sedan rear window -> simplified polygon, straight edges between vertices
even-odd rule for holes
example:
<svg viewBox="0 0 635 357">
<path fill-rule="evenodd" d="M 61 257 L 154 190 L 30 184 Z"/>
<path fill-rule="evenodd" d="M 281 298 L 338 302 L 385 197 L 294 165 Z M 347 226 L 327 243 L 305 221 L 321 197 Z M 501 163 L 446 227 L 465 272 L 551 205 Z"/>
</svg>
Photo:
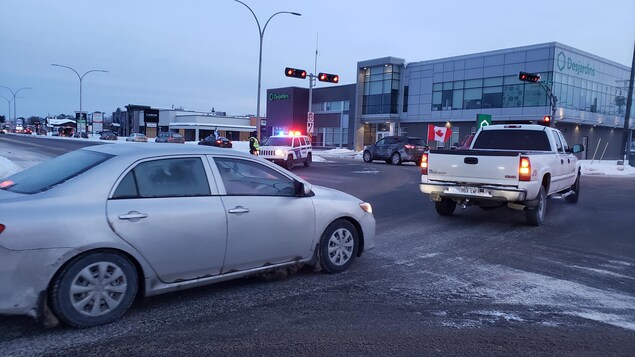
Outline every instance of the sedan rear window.
<svg viewBox="0 0 635 357">
<path fill-rule="evenodd" d="M 425 141 L 424 143 L 423 139 L 417 138 L 408 138 L 408 143 L 412 145 L 419 146 L 426 146 Z"/>
<path fill-rule="evenodd" d="M 63 183 L 68 180 L 98 165 L 112 157 L 112 155 L 86 150 L 76 150 L 47 161 L 17 173 L 7 178 L 0 185 L 0 189 L 17 193 L 32 194 L 45 191 Z"/>
</svg>

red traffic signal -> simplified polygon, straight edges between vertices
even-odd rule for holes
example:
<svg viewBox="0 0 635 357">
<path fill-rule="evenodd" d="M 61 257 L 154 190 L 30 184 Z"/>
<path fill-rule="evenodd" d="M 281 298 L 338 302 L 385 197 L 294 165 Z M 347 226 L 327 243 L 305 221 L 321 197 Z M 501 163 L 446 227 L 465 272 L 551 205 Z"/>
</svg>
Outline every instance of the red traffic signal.
<svg viewBox="0 0 635 357">
<path fill-rule="evenodd" d="M 318 76 L 318 80 L 321 81 L 325 82 L 338 83 L 339 81 L 339 76 L 334 74 L 323 73 L 319 73 Z"/>
<path fill-rule="evenodd" d="M 519 80 L 522 81 L 527 82 L 531 82 L 536 83 L 534 82 L 539 82 L 541 77 L 540 74 L 524 72 L 521 71 L 519 74 Z"/>
<path fill-rule="evenodd" d="M 286 67 L 285 70 L 285 74 L 287 77 L 291 77 L 305 79 L 307 75 L 307 73 L 305 70 L 293 68 Z"/>
</svg>

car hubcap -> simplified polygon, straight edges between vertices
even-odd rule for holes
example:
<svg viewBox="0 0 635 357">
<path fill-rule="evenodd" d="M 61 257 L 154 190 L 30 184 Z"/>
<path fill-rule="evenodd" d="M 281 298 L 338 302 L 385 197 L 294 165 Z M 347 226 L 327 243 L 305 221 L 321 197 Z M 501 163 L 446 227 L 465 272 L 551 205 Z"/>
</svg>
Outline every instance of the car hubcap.
<svg viewBox="0 0 635 357">
<path fill-rule="evenodd" d="M 397 164 L 399 161 L 399 156 L 397 155 L 393 155 L 393 160 L 392 160 L 394 164 Z"/>
<path fill-rule="evenodd" d="M 329 258 L 333 264 L 340 266 L 344 264 L 349 261 L 353 253 L 354 244 L 354 240 L 351 232 L 346 229 L 340 228 L 333 233 L 330 238 L 328 244 L 328 250 Z"/>
<path fill-rule="evenodd" d="M 70 293 L 71 303 L 74 309 L 83 315 L 94 317 L 106 314 L 118 307 L 124 298 L 127 287 L 126 277 L 120 267 L 110 262 L 100 262 L 91 265 L 85 268 L 77 274 L 72 283 L 70 289 Z"/>
</svg>

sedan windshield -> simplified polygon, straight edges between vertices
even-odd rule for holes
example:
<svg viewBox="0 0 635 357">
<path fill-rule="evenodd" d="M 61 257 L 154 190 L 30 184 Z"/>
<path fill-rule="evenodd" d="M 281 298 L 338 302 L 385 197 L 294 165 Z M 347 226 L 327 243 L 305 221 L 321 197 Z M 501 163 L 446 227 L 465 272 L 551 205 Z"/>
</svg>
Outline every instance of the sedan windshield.
<svg viewBox="0 0 635 357">
<path fill-rule="evenodd" d="M 0 182 L 0 189 L 17 193 L 32 194 L 45 191 L 68 180 L 109 159 L 112 155 L 85 150 L 76 150 L 40 164 L 24 170 L 13 175 Z"/>
</svg>

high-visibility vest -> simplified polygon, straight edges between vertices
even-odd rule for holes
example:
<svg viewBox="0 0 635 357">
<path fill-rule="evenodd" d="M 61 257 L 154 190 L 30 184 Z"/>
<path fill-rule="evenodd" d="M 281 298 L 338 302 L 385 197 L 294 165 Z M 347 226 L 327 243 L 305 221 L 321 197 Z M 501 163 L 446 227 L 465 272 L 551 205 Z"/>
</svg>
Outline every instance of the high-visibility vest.
<svg viewBox="0 0 635 357">
<path fill-rule="evenodd" d="M 259 143 L 257 138 L 255 137 L 250 137 L 249 140 L 250 140 L 250 144 L 257 150 L 259 149 Z"/>
</svg>

